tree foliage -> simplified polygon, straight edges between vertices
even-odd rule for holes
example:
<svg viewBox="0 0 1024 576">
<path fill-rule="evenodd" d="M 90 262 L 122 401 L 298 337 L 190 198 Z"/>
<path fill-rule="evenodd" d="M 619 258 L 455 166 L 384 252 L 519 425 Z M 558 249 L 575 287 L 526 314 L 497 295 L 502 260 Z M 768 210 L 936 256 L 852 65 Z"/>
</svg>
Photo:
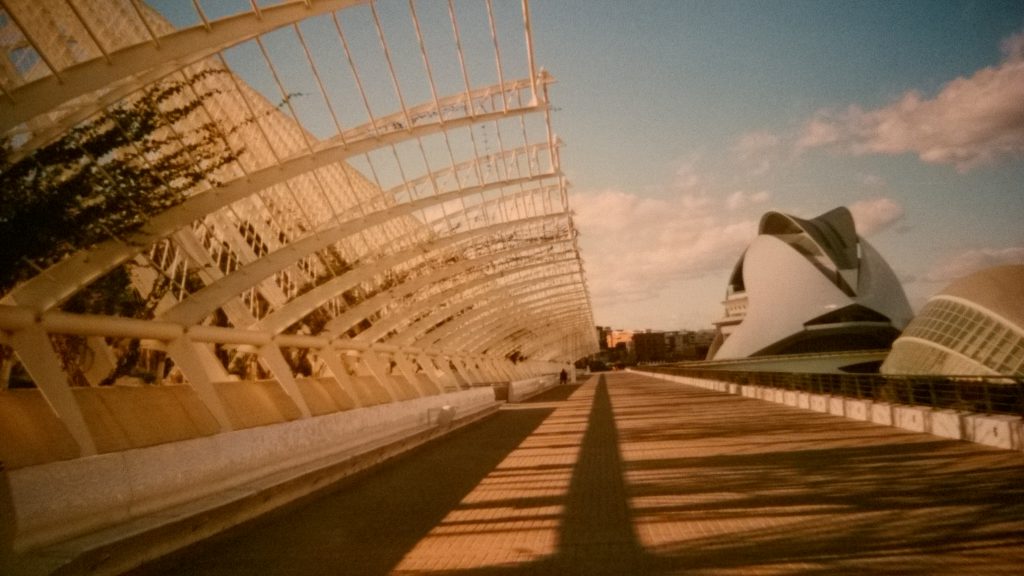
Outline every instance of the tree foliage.
<svg viewBox="0 0 1024 576">
<path fill-rule="evenodd" d="M 0 292 L 5 290 L 72 252 L 136 229 L 153 216 L 183 201 L 191 190 L 204 181 L 217 185 L 210 175 L 237 158 L 239 153 L 230 149 L 214 121 L 199 113 L 205 100 L 218 90 L 197 91 L 196 85 L 209 76 L 228 73 L 219 69 L 206 69 L 181 79 L 158 83 L 66 132 L 61 138 L 41 147 L 25 157 L 11 163 L 12 142 L 0 142 L 0 239 Z"/>
</svg>

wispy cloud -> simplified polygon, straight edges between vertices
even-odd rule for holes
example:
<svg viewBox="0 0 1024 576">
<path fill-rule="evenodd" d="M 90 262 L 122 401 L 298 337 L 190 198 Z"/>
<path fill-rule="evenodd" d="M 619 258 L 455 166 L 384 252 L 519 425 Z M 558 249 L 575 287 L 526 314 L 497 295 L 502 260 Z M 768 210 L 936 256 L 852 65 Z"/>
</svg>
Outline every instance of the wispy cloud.
<svg viewBox="0 0 1024 576">
<path fill-rule="evenodd" d="M 588 281 L 595 304 L 653 299 L 661 294 L 672 282 L 702 277 L 731 267 L 756 233 L 757 220 L 723 208 L 729 201 L 701 193 L 684 193 L 670 199 L 643 197 L 617 189 L 575 194 L 573 200 L 583 253 L 587 266 Z"/>
<path fill-rule="evenodd" d="M 890 105 L 871 111 L 854 105 L 842 111 L 820 110 L 804 126 L 796 142 L 797 150 L 826 147 L 858 155 L 869 154 L 893 155 L 911 153 L 928 163 L 952 165 L 961 172 L 1024 155 L 1024 31 L 1008 38 L 1002 44 L 1004 58 L 999 64 L 979 70 L 970 77 L 959 77 L 949 82 L 931 100 L 917 91 L 908 91 Z"/>
<path fill-rule="evenodd" d="M 726 206 L 729 210 L 733 211 L 745 208 L 749 206 L 753 206 L 763 204 L 769 201 L 771 197 L 770 193 L 766 191 L 749 192 L 737 191 L 728 196 L 725 202 Z"/>
<path fill-rule="evenodd" d="M 983 248 L 966 250 L 953 255 L 929 271 L 923 279 L 928 282 L 941 282 L 946 283 L 984 269 L 996 266 L 1013 264 L 1018 265 L 1024 264 L 1024 246 L 1015 246 L 1002 248 Z"/>
<path fill-rule="evenodd" d="M 892 198 L 879 197 L 851 203 L 848 207 L 852 214 L 858 234 L 864 237 L 869 237 L 890 228 L 902 220 L 905 214 L 903 206 Z"/>
<path fill-rule="evenodd" d="M 740 163 L 750 170 L 751 174 L 757 176 L 763 175 L 769 172 L 776 162 L 779 154 L 779 150 L 782 139 L 770 132 L 760 131 L 746 133 L 742 135 L 732 149 Z"/>
</svg>

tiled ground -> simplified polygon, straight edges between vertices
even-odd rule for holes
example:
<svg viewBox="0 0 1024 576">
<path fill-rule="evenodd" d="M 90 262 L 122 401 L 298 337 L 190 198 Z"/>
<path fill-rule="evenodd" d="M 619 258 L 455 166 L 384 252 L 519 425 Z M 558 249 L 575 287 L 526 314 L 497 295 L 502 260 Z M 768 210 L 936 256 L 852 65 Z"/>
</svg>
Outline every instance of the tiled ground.
<svg viewBox="0 0 1024 576">
<path fill-rule="evenodd" d="M 528 403 L 506 407 L 494 417 L 421 450 L 313 502 L 246 525 L 140 572 L 158 574 L 717 574 L 1020 574 L 1024 563 L 1024 454 L 985 448 L 673 384 L 635 374 L 612 373 L 579 386 L 559 388 Z"/>
</svg>

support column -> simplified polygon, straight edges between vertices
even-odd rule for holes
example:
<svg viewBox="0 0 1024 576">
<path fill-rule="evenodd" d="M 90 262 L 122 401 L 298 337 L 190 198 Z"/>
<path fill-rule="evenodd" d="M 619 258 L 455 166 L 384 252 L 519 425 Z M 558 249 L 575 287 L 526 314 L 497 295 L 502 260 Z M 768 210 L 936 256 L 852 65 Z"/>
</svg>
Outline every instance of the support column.
<svg viewBox="0 0 1024 576">
<path fill-rule="evenodd" d="M 56 415 L 62 420 L 72 437 L 78 445 L 82 456 L 88 456 L 97 454 L 94 438 L 85 421 L 62 367 L 61 359 L 54 350 L 48 334 L 36 324 L 12 334 L 10 344 L 27 371 Z"/>
<path fill-rule="evenodd" d="M 420 365 L 423 370 L 423 372 L 434 385 L 438 391 L 438 393 L 443 393 L 445 390 L 445 385 L 437 367 L 430 357 L 425 354 L 421 354 L 416 357 L 416 362 Z"/>
<path fill-rule="evenodd" d="M 513 380 L 522 380 L 528 377 L 524 370 L 521 362 L 516 363 L 512 363 L 509 368 L 513 376 Z"/>
<path fill-rule="evenodd" d="M 272 342 L 258 348 L 258 355 L 265 362 L 277 381 L 284 391 L 298 408 L 303 418 L 311 418 L 311 413 L 307 404 L 299 389 L 290 366 L 278 346 Z"/>
<path fill-rule="evenodd" d="M 337 351 L 329 346 L 322 349 L 317 352 L 319 358 L 323 360 L 329 371 L 341 390 L 351 398 L 357 407 L 364 406 L 363 401 L 357 391 L 357 387 L 348 372 Z"/>
<path fill-rule="evenodd" d="M 430 360 L 442 374 L 441 378 L 445 388 L 451 387 L 457 390 L 462 388 L 458 378 L 453 371 L 450 362 L 452 362 L 451 358 L 447 356 L 439 356 L 434 359 Z"/>
<path fill-rule="evenodd" d="M 228 376 L 223 367 L 206 344 L 192 342 L 186 335 L 167 343 L 167 353 L 181 371 L 191 386 L 217 422 L 221 431 L 229 431 L 233 429 L 223 403 L 214 386 L 214 382 L 227 380 Z"/>
<path fill-rule="evenodd" d="M 474 363 L 479 373 L 484 377 L 484 381 L 492 384 L 501 380 L 502 379 L 499 374 L 495 372 L 487 359 L 481 359 L 477 358 Z"/>
<path fill-rule="evenodd" d="M 416 367 L 410 359 L 400 352 L 395 352 L 393 357 L 399 369 L 403 374 L 409 383 L 423 396 L 434 395 L 438 393 L 438 390 L 432 390 L 421 382 L 417 376 Z"/>
<path fill-rule="evenodd" d="M 86 340 L 87 345 L 92 354 L 93 359 L 91 365 L 88 370 L 83 371 L 84 375 L 90 386 L 96 386 L 113 372 L 116 367 L 117 361 L 106 342 L 105 338 L 98 336 L 88 336 Z"/>
<path fill-rule="evenodd" d="M 397 392 L 396 386 L 392 382 L 388 373 L 388 368 L 376 353 L 370 350 L 366 350 L 360 353 L 360 360 L 366 367 L 370 373 L 384 389 L 388 394 L 393 402 L 397 400 L 401 397 Z"/>
<path fill-rule="evenodd" d="M 452 362 L 454 363 L 457 370 L 467 382 L 471 386 L 480 381 L 479 376 L 471 370 L 464 358 L 456 357 L 452 357 Z"/>
<path fill-rule="evenodd" d="M 500 381 L 512 381 L 511 375 L 507 370 L 504 362 L 496 358 L 490 358 L 486 361 Z"/>
</svg>

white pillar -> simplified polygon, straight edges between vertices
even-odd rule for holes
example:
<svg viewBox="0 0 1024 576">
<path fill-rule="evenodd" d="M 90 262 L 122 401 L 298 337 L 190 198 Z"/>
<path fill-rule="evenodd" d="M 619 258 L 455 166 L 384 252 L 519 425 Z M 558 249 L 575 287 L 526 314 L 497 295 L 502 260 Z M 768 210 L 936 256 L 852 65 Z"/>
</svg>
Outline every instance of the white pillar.
<svg viewBox="0 0 1024 576">
<path fill-rule="evenodd" d="M 337 351 L 329 346 L 322 349 L 317 352 L 319 358 L 323 360 L 332 376 L 341 390 L 352 399 L 356 407 L 362 407 L 363 403 L 358 393 L 354 382 L 347 370 Z"/>
<path fill-rule="evenodd" d="M 167 346 L 167 353 L 181 371 L 193 389 L 218 423 L 221 431 L 228 431 L 233 429 L 222 401 L 215 388 L 214 382 L 227 380 L 228 376 L 223 367 L 207 345 L 193 342 L 186 336 L 182 336 L 169 342 Z"/>
<path fill-rule="evenodd" d="M 414 360 L 400 352 L 395 352 L 393 357 L 397 364 L 399 369 L 410 383 L 419 391 L 421 396 L 435 395 L 440 391 L 433 386 L 422 382 L 418 376 Z"/>
<path fill-rule="evenodd" d="M 453 357 L 453 361 L 459 371 L 471 386 L 481 381 L 481 377 L 471 368 L 465 358 L 457 357 Z"/>
<path fill-rule="evenodd" d="M 509 381 L 508 375 L 502 367 L 500 362 L 494 358 L 487 358 L 483 361 L 488 367 L 490 372 L 493 374 L 498 382 Z"/>
<path fill-rule="evenodd" d="M 16 354 L 54 412 L 64 423 L 72 437 L 78 445 L 82 456 L 96 455 L 97 451 L 92 434 L 87 425 L 62 367 L 61 359 L 53 348 L 48 335 L 37 323 L 27 328 L 13 333 L 9 341 Z"/>
<path fill-rule="evenodd" d="M 430 360 L 441 374 L 441 379 L 443 386 L 442 390 L 446 388 L 461 389 L 460 381 L 453 371 L 451 365 L 452 359 L 447 356 L 439 356 Z"/>
<path fill-rule="evenodd" d="M 441 372 L 431 358 L 425 354 L 421 354 L 416 357 L 416 361 L 421 367 L 424 373 L 432 382 L 440 394 L 445 391 L 445 383 L 443 380 L 443 372 Z"/>
<path fill-rule="evenodd" d="M 489 358 L 482 358 L 476 361 L 476 362 L 482 372 L 486 375 L 488 380 L 493 383 L 505 380 L 501 373 L 490 360 Z"/>
<path fill-rule="evenodd" d="M 278 346 L 271 342 L 259 348 L 258 353 L 261 359 L 265 362 L 280 386 L 298 408 L 303 418 L 309 418 L 311 413 L 307 404 L 299 389 L 290 366 Z"/>
<path fill-rule="evenodd" d="M 397 392 L 396 386 L 390 378 L 388 367 L 380 358 L 377 354 L 370 350 L 365 350 L 360 353 L 359 359 L 377 381 L 380 386 L 385 390 L 393 402 L 401 397 Z"/>
</svg>

